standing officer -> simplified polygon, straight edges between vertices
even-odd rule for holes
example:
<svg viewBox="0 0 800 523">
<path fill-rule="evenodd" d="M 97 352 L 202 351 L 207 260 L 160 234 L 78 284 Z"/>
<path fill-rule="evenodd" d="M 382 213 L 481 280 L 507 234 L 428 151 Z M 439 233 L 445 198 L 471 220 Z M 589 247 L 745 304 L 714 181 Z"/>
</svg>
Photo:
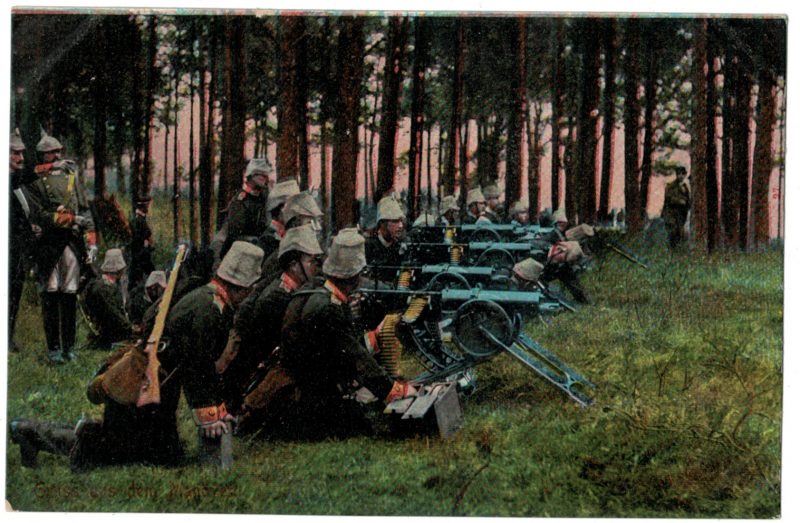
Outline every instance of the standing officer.
<svg viewBox="0 0 800 523">
<path fill-rule="evenodd" d="M 26 275 L 27 263 L 30 248 L 35 238 L 33 229 L 30 221 L 31 211 L 31 202 L 25 186 L 35 180 L 35 176 L 26 175 L 24 167 L 24 156 L 25 146 L 17 129 L 11 134 L 9 142 L 10 148 L 9 162 L 11 187 L 12 192 L 10 196 L 11 208 L 11 219 L 9 245 L 9 273 L 10 283 L 9 306 L 9 345 L 12 352 L 18 351 L 14 338 L 15 323 Z"/>
<path fill-rule="evenodd" d="M 147 218 L 152 197 L 146 195 L 137 198 L 136 205 L 132 222 L 132 236 L 129 251 L 131 261 L 128 288 L 132 289 L 139 285 L 155 268 L 152 258 L 152 253 L 154 249 L 153 233 L 148 223 Z"/>
<path fill-rule="evenodd" d="M 36 203 L 37 210 L 33 220 L 43 231 L 36 250 L 37 265 L 42 291 L 43 320 L 49 360 L 56 365 L 75 358 L 74 348 L 76 329 L 77 294 L 80 284 L 82 268 L 94 262 L 97 254 L 97 238 L 86 195 L 75 162 L 61 159 L 63 147 L 58 140 L 42 131 L 42 137 L 36 147 L 43 161 L 34 169 L 39 177 L 31 186 L 31 194 Z"/>
<path fill-rule="evenodd" d="M 667 185 L 665 192 L 665 199 L 663 215 L 665 223 L 669 236 L 669 244 L 671 248 L 675 248 L 684 241 L 684 228 L 691 205 L 691 193 L 690 186 L 688 181 L 686 168 L 682 166 L 675 167 L 676 179 Z"/>
</svg>

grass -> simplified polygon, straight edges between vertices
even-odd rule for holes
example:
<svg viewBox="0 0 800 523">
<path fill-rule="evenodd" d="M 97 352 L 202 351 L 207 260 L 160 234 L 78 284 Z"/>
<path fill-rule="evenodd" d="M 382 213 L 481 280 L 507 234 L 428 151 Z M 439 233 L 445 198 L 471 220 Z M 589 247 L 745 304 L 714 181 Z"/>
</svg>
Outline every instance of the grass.
<svg viewBox="0 0 800 523">
<path fill-rule="evenodd" d="M 595 304 L 574 314 L 557 316 L 549 326 L 531 322 L 528 333 L 597 385 L 595 406 L 583 410 L 504 354 L 478 369 L 479 390 L 465 402 L 465 426 L 450 442 L 423 435 L 404 439 L 362 438 L 316 442 L 267 442 L 247 438 L 235 440 L 236 463 L 231 470 L 223 471 L 192 464 L 176 469 L 135 466 L 110 468 L 74 475 L 63 457 L 41 455 L 38 470 L 21 468 L 18 448 L 8 441 L 6 498 L 15 509 L 28 511 L 175 512 L 439 516 L 686 517 L 769 518 L 780 516 L 782 365 L 782 252 L 698 257 L 652 249 L 648 272 L 610 257 L 582 277 Z M 17 338 L 26 349 L 8 357 L 8 417 L 22 416 L 74 421 L 84 412 L 95 417 L 102 413 L 85 399 L 84 387 L 105 354 L 83 351 L 78 363 L 54 368 L 46 364 L 35 286 L 29 281 L 18 323 Z M 193 425 L 184 403 L 179 412 L 181 433 L 190 454 L 197 451 Z M 169 220 L 155 233 L 166 241 L 172 233 Z"/>
</svg>

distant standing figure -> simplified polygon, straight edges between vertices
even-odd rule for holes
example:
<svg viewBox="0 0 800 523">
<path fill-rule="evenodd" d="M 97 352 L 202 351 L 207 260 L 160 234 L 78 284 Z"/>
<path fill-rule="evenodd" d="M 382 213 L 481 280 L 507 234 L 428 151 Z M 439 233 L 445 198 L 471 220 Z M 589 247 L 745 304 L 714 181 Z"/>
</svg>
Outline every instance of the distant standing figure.
<svg viewBox="0 0 800 523">
<path fill-rule="evenodd" d="M 675 168 L 676 179 L 667 185 L 665 193 L 664 209 L 662 213 L 669 236 L 669 243 L 671 248 L 675 248 L 684 241 L 684 237 L 683 232 L 691 205 L 691 192 L 685 167 L 679 166 Z"/>
<path fill-rule="evenodd" d="M 137 200 L 132 227 L 132 239 L 130 245 L 130 268 L 128 288 L 132 289 L 141 283 L 155 268 L 152 258 L 152 253 L 154 249 L 154 244 L 152 231 L 147 220 L 151 198 L 150 196 L 141 196 Z"/>
</svg>

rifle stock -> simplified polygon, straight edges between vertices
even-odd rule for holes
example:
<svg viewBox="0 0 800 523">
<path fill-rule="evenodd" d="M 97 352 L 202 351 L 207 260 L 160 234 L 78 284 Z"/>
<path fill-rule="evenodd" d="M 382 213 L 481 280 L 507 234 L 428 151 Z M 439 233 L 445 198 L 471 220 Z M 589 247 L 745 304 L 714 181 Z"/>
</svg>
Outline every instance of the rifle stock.
<svg viewBox="0 0 800 523">
<path fill-rule="evenodd" d="M 158 374 L 160 365 L 157 355 L 158 349 L 164 329 L 172 298 L 177 281 L 179 270 L 186 253 L 186 245 L 180 245 L 177 251 L 173 268 L 156 317 L 154 327 L 146 343 L 145 353 L 148 360 L 144 378 L 137 401 L 137 408 L 150 404 L 160 404 L 160 386 Z"/>
</svg>

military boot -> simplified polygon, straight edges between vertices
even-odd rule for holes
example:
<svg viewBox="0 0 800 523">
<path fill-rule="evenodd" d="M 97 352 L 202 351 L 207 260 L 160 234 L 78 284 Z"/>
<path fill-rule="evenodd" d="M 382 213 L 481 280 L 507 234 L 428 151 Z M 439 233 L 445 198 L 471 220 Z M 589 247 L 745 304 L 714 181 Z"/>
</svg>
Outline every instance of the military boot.
<svg viewBox="0 0 800 523">
<path fill-rule="evenodd" d="M 74 350 L 76 335 L 76 324 L 77 298 L 76 294 L 70 293 L 60 293 L 60 327 L 62 343 L 62 353 L 64 361 L 74 361 L 78 356 Z"/>
<path fill-rule="evenodd" d="M 69 424 L 22 419 L 14 419 L 8 424 L 12 442 L 20 446 L 21 461 L 23 466 L 32 468 L 37 466 L 37 456 L 39 451 L 62 455 L 69 455 L 71 449 L 75 443 L 76 437 L 73 428 Z"/>
<path fill-rule="evenodd" d="M 57 293 L 46 292 L 42 294 L 42 315 L 47 346 L 48 356 L 49 361 L 54 364 L 63 364 L 64 362 L 60 344 L 59 297 Z"/>
</svg>

